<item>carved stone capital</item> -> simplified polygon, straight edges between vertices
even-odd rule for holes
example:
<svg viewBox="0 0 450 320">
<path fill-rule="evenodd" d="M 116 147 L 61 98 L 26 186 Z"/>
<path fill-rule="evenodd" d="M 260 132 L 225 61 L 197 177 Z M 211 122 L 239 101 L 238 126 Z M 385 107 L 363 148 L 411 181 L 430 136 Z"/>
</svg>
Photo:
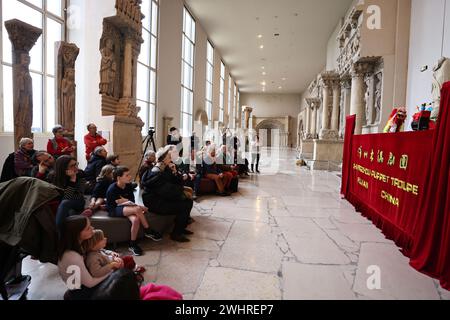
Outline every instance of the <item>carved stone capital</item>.
<svg viewBox="0 0 450 320">
<path fill-rule="evenodd" d="M 242 112 L 246 113 L 250 113 L 249 114 L 253 111 L 253 108 L 247 106 L 243 106 L 242 108 Z"/>
<path fill-rule="evenodd" d="M 324 88 L 330 88 L 334 86 L 335 84 L 339 82 L 339 74 L 333 71 L 328 71 L 321 73 L 319 76 L 319 81 L 320 85 Z"/>
<path fill-rule="evenodd" d="M 8 33 L 10 40 L 12 44 L 12 48 L 15 53 L 28 53 L 33 47 L 36 43 L 39 38 L 42 34 L 42 29 L 35 27 L 17 19 L 13 19 L 5 22 L 5 27 Z"/>
<path fill-rule="evenodd" d="M 352 67 L 351 72 L 352 77 L 363 77 L 367 74 L 369 74 L 373 72 L 378 62 L 379 64 L 380 58 L 378 57 L 366 57 L 368 58 L 363 58 L 354 63 Z"/>
<path fill-rule="evenodd" d="M 350 89 L 351 87 L 351 82 L 352 78 L 349 74 L 345 74 L 340 77 L 340 84 L 342 88 L 346 89 Z"/>
<path fill-rule="evenodd" d="M 72 70 L 75 66 L 75 62 L 79 54 L 80 50 L 75 44 L 62 41 L 61 42 L 57 42 L 55 45 L 57 49 L 58 54 L 62 59 L 62 67 L 67 68 L 72 68 Z"/>
<path fill-rule="evenodd" d="M 319 109 L 321 105 L 321 100 L 318 98 L 305 98 L 306 102 L 309 108 L 314 111 L 315 109 Z"/>
</svg>

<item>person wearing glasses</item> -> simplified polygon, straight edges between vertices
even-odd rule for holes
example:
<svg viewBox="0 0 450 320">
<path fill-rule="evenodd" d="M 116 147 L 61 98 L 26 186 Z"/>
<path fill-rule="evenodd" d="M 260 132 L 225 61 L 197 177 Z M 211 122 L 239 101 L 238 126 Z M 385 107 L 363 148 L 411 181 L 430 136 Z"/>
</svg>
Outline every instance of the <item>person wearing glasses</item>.
<svg viewBox="0 0 450 320">
<path fill-rule="evenodd" d="M 403 131 L 404 123 L 406 119 L 407 115 L 407 112 L 405 107 L 400 107 L 398 108 L 394 108 L 391 114 L 388 122 L 383 132 L 386 133 L 397 133 Z"/>
<path fill-rule="evenodd" d="M 54 135 L 54 139 L 49 139 L 47 146 L 47 152 L 52 155 L 56 159 L 63 155 L 70 155 L 74 152 L 76 148 L 68 139 L 63 136 L 64 132 L 64 128 L 60 125 L 56 125 L 52 131 Z"/>
<path fill-rule="evenodd" d="M 76 159 L 70 156 L 65 155 L 60 157 L 56 160 L 54 184 L 58 187 L 64 190 L 61 203 L 59 205 L 56 217 L 56 224 L 59 231 L 60 231 L 64 225 L 66 218 L 72 215 L 81 214 L 88 216 L 92 216 L 92 209 L 85 209 L 84 187 L 85 183 L 84 179 L 81 176 Z"/>
</svg>

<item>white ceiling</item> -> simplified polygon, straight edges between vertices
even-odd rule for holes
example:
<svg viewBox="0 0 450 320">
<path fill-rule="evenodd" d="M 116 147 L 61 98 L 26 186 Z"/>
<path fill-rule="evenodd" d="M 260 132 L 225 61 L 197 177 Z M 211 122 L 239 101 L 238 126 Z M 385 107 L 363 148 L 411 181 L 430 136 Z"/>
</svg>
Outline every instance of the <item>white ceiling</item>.
<svg viewBox="0 0 450 320">
<path fill-rule="evenodd" d="M 225 63 L 230 67 L 231 73 L 242 92 L 262 93 L 261 82 L 266 81 L 266 93 L 302 93 L 311 81 L 326 65 L 326 52 L 328 40 L 341 19 L 345 15 L 353 0 L 185 0 L 192 12 L 203 27 L 214 45 L 220 52 Z M 257 39 L 259 34 L 263 35 L 262 39 Z M 264 45 L 264 49 L 260 50 L 259 45 Z M 261 75 L 263 71 L 267 72 L 266 76 Z M 279 33 L 278 38 L 273 35 Z"/>
</svg>

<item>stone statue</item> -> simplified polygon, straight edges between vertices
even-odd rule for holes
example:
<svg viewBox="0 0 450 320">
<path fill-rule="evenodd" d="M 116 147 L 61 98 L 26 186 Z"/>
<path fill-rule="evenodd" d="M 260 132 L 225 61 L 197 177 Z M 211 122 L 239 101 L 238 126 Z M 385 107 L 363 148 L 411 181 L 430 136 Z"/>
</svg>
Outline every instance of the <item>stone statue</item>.
<svg viewBox="0 0 450 320">
<path fill-rule="evenodd" d="M 381 72 L 377 74 L 376 73 L 375 80 L 376 84 L 375 85 L 375 99 L 374 110 L 376 114 L 375 117 L 375 123 L 379 123 L 381 114 L 382 98 L 382 80 L 383 76 Z"/>
<path fill-rule="evenodd" d="M 100 89 L 100 94 L 105 94 L 109 96 L 114 96 L 115 79 L 116 75 L 117 67 L 113 46 L 113 42 L 110 38 L 105 41 L 105 47 L 101 51 L 102 56 L 100 74 L 101 78 Z"/>
<path fill-rule="evenodd" d="M 431 116 L 431 120 L 437 120 L 439 115 L 439 111 L 441 96 L 441 91 L 442 87 L 445 82 L 450 81 L 450 59 L 443 57 L 438 61 L 438 63 L 433 69 L 432 90 L 433 108 Z"/>
<path fill-rule="evenodd" d="M 371 106 L 370 95 L 371 97 L 370 88 L 370 84 L 371 80 L 370 77 L 366 77 L 365 80 L 365 89 L 366 87 L 364 99 L 365 101 L 365 109 L 366 125 L 370 125 L 371 123 L 370 115 L 371 113 L 371 109 L 370 111 Z"/>
<path fill-rule="evenodd" d="M 17 150 L 19 146 L 19 141 L 23 138 L 33 138 L 32 130 L 33 116 L 33 101 L 32 78 L 29 71 L 29 67 L 31 59 L 29 53 L 36 43 L 42 34 L 42 30 L 17 19 L 4 21 L 5 28 L 11 41 L 13 66 L 12 74 L 13 94 L 13 107 L 14 129 L 14 146 Z"/>
<path fill-rule="evenodd" d="M 75 73 L 74 69 L 66 69 L 64 77 L 61 83 L 61 104 L 62 102 L 61 109 L 61 117 L 64 121 L 64 126 L 68 132 L 74 133 L 75 121 L 75 87 L 76 89 L 75 80 L 75 76 L 74 78 Z"/>
<path fill-rule="evenodd" d="M 30 56 L 23 52 L 20 56 L 20 70 L 17 75 L 16 82 L 17 98 L 18 96 L 19 102 L 17 112 L 14 121 L 15 126 L 15 130 L 19 133 L 21 137 L 30 137 L 29 131 L 32 126 L 33 100 L 32 79 L 29 72 Z"/>
<path fill-rule="evenodd" d="M 64 136 L 71 140 L 74 138 L 75 124 L 76 87 L 75 82 L 75 64 L 80 50 L 75 44 L 62 41 L 55 43 L 55 46 L 57 54 L 57 80 L 56 84 L 57 96 L 57 120 L 66 130 Z"/>
</svg>

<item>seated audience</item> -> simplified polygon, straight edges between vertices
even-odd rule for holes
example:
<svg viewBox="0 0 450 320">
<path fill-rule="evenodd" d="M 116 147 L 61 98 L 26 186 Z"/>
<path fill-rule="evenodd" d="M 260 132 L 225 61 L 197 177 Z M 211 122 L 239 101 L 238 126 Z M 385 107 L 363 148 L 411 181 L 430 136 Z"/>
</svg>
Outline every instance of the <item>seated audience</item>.
<svg viewBox="0 0 450 320">
<path fill-rule="evenodd" d="M 174 127 L 172 127 L 169 132 L 169 134 L 167 137 L 167 145 L 173 145 L 177 147 L 177 150 L 179 150 L 179 156 L 181 157 L 183 153 L 183 138 L 180 134 L 178 129 Z"/>
<path fill-rule="evenodd" d="M 107 144 L 107 140 L 97 133 L 97 129 L 96 125 L 91 123 L 87 126 L 88 134 L 84 136 L 84 142 L 86 147 L 85 151 L 86 155 L 86 160 L 89 161 L 92 155 L 92 154 L 97 147 L 106 145 Z"/>
<path fill-rule="evenodd" d="M 19 149 L 15 152 L 14 157 L 14 170 L 17 176 L 31 176 L 31 171 L 33 167 L 33 157 L 36 152 L 34 149 L 34 141 L 29 138 L 22 138 L 19 143 Z"/>
<path fill-rule="evenodd" d="M 210 180 L 215 181 L 218 191 L 218 195 L 223 196 L 230 196 L 230 194 L 226 189 L 230 187 L 231 179 L 229 175 L 224 174 L 217 164 L 216 159 L 216 155 L 215 146 L 211 145 L 208 149 L 208 151 L 203 161 L 203 165 L 205 174 L 204 177 Z"/>
<path fill-rule="evenodd" d="M 49 139 L 47 145 L 47 152 L 52 155 L 56 159 L 63 155 L 70 155 L 74 152 L 76 148 L 68 139 L 63 136 L 64 130 L 63 126 L 58 125 L 53 128 L 52 131 L 54 135 L 54 139 Z"/>
<path fill-rule="evenodd" d="M 119 254 L 113 251 L 105 250 L 107 240 L 102 230 L 94 230 L 93 237 L 87 240 L 83 241 L 82 246 L 86 256 L 85 261 L 87 268 L 93 277 L 101 277 L 110 273 L 114 270 L 125 268 L 133 271 L 139 275 L 145 271 L 145 268 L 136 265 L 135 261 L 131 256 L 127 256 L 122 259 Z"/>
<path fill-rule="evenodd" d="M 150 150 L 145 153 L 142 166 L 141 167 L 139 170 L 139 177 L 141 182 L 142 180 L 142 178 L 144 174 L 147 170 L 151 170 L 154 166 L 156 161 L 156 154 L 154 151 Z"/>
<path fill-rule="evenodd" d="M 184 236 L 194 234 L 186 229 L 188 224 L 190 215 L 193 205 L 193 200 L 189 198 L 189 195 L 185 193 L 185 188 L 179 182 L 172 172 L 169 167 L 171 163 L 171 146 L 167 146 L 156 153 L 157 163 L 151 171 L 149 169 L 144 175 L 141 184 L 144 188 L 143 198 L 144 204 L 148 207 L 150 211 L 158 215 L 175 215 L 175 225 L 171 235 L 171 239 L 178 242 L 187 242 L 190 240 Z"/>
<path fill-rule="evenodd" d="M 54 170 L 55 160 L 53 156 L 48 153 L 44 151 L 37 151 L 34 157 L 38 164 L 34 166 L 31 172 L 31 177 L 33 177 L 53 184 L 54 176 Z"/>
<path fill-rule="evenodd" d="M 91 299 L 93 294 L 97 291 L 99 284 L 110 276 L 110 273 L 98 278 L 92 276 L 89 272 L 84 261 L 84 252 L 81 245 L 83 241 L 90 239 L 93 235 L 93 229 L 88 218 L 81 216 L 72 216 L 67 218 L 63 223 L 61 236 L 58 245 L 58 267 L 60 276 L 69 289 L 64 296 L 65 300 L 87 300 Z M 79 278 L 75 279 L 73 276 L 73 271 L 79 271 Z"/>
<path fill-rule="evenodd" d="M 103 147 L 97 147 L 94 151 L 92 158 L 90 159 L 84 172 L 85 172 L 85 177 L 87 181 L 93 184 L 95 184 L 96 179 L 99 175 L 103 167 L 107 164 L 106 162 L 107 152 L 105 148 Z"/>
<path fill-rule="evenodd" d="M 106 157 L 106 163 L 107 165 L 111 165 L 115 167 L 121 165 L 121 162 L 118 155 L 111 154 Z"/>
<path fill-rule="evenodd" d="M 92 215 L 92 211 L 88 209 L 84 210 L 85 206 L 84 187 L 85 182 L 78 169 L 78 164 L 75 158 L 65 155 L 60 157 L 56 161 L 55 168 L 54 183 L 56 186 L 64 190 L 64 194 L 58 208 L 56 218 L 56 223 L 59 231 L 61 232 L 61 230 L 67 217 L 71 215 L 83 214 L 88 216 Z"/>
<path fill-rule="evenodd" d="M 92 193 L 92 196 L 89 208 L 95 211 L 102 207 L 102 210 L 105 203 L 106 195 L 108 189 L 113 182 L 114 182 L 113 178 L 113 174 L 115 167 L 111 165 L 105 165 L 102 169 L 96 181 L 97 181 Z M 106 209 L 106 206 L 104 206 L 104 209 Z"/>
<path fill-rule="evenodd" d="M 158 242 L 162 240 L 159 234 L 151 230 L 145 216 L 148 211 L 148 208 L 135 204 L 135 200 L 134 191 L 131 185 L 131 176 L 128 168 L 119 166 L 114 170 L 114 183 L 110 185 L 106 194 L 106 198 L 107 208 L 111 217 L 118 217 L 130 219 L 131 224 L 131 239 L 129 249 L 136 256 L 142 255 L 142 249 L 138 246 L 137 239 L 141 224 L 144 226 L 144 236 Z"/>
</svg>

